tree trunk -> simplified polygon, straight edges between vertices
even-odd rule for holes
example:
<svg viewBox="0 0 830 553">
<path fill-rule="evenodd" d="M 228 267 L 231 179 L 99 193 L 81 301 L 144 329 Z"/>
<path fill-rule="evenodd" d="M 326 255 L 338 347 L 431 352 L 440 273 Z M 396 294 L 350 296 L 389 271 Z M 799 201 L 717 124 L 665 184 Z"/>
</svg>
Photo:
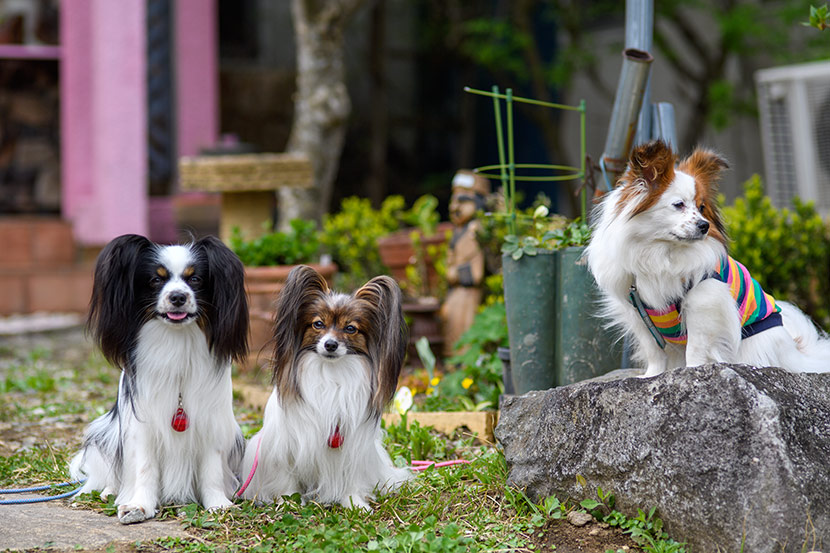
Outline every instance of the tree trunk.
<svg viewBox="0 0 830 553">
<path fill-rule="evenodd" d="M 297 63 L 297 84 L 294 119 L 286 151 L 306 153 L 312 161 L 314 185 L 309 189 L 281 189 L 278 193 L 278 224 L 285 229 L 292 218 L 299 218 L 319 220 L 329 207 L 346 131 L 351 105 L 345 79 L 344 30 L 351 16 L 366 0 L 292 0 L 292 12 L 296 37 Z"/>
</svg>

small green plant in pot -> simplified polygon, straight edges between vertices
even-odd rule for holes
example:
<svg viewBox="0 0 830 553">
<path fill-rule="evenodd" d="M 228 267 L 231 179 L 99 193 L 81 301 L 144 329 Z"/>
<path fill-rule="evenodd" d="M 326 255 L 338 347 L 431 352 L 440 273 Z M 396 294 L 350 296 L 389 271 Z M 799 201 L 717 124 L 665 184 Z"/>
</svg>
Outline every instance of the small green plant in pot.
<svg viewBox="0 0 830 553">
<path fill-rule="evenodd" d="M 270 340 L 270 328 L 274 312 L 274 303 L 291 269 L 298 264 L 305 264 L 314 267 L 331 285 L 338 266 L 332 263 L 319 264 L 321 244 L 315 222 L 295 219 L 290 222 L 288 231 L 269 231 L 254 239 L 246 239 L 237 227 L 233 229 L 230 240 L 230 247 L 239 257 L 245 267 L 246 290 L 248 295 L 250 318 L 250 357 L 243 365 L 243 369 L 249 369 L 264 362 L 267 357 L 262 347 Z"/>
<path fill-rule="evenodd" d="M 230 242 L 230 247 L 239 257 L 245 266 L 254 267 L 284 265 L 293 265 L 313 262 L 319 254 L 320 244 L 315 222 L 295 219 L 289 222 L 290 228 L 287 232 L 279 231 L 268 232 L 254 239 L 246 240 L 238 227 L 233 227 Z"/>
<path fill-rule="evenodd" d="M 501 251 L 515 260 L 519 260 L 523 255 L 534 256 L 540 251 L 556 249 L 561 249 L 560 242 L 566 239 L 570 242 L 575 242 L 574 233 L 578 237 L 583 236 L 582 230 L 586 225 L 580 225 L 575 222 L 569 225 L 565 217 L 558 215 L 550 217 L 548 208 L 543 204 L 535 208 L 528 224 L 524 225 L 526 230 L 524 234 L 506 234 Z M 585 240 L 582 244 L 572 243 L 576 246 L 587 244 L 588 230 L 585 234 Z"/>
</svg>

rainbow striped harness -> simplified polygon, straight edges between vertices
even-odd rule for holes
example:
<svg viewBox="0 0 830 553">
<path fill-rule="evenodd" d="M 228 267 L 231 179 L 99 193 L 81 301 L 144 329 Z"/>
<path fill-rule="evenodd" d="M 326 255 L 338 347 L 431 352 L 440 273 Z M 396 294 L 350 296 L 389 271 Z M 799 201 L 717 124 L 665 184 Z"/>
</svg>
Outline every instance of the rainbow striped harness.
<svg viewBox="0 0 830 553">
<path fill-rule="evenodd" d="M 727 284 L 738 308 L 742 326 L 741 333 L 742 340 L 765 330 L 782 324 L 781 309 L 775 302 L 774 298 L 765 292 L 742 264 L 727 255 L 720 260 L 718 267 L 702 279 L 713 278 Z M 637 293 L 636 286 L 632 285 L 629 296 L 631 301 L 660 347 L 664 348 L 666 342 L 685 346 L 687 342 L 687 334 L 681 315 L 682 297 L 663 308 L 655 309 L 644 304 Z M 687 293 L 694 285 L 689 285 L 686 290 Z"/>
</svg>

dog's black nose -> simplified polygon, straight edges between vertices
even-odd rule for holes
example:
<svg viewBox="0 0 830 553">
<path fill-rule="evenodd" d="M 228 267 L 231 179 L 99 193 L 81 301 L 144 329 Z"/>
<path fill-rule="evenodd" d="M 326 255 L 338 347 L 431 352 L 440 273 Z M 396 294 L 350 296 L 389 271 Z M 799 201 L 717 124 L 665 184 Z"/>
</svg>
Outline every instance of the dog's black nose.
<svg viewBox="0 0 830 553">
<path fill-rule="evenodd" d="M 696 225 L 701 234 L 706 234 L 708 231 L 710 227 L 710 223 L 708 221 L 701 219 L 703 220 L 698 221 Z"/>
<path fill-rule="evenodd" d="M 325 350 L 329 352 L 333 352 L 337 349 L 339 344 L 336 340 L 327 340 L 324 344 L 324 346 Z"/>
<path fill-rule="evenodd" d="M 184 293 L 180 292 L 174 292 L 168 295 L 168 299 L 172 305 L 176 307 L 180 307 L 184 305 L 187 301 L 187 297 Z"/>
</svg>

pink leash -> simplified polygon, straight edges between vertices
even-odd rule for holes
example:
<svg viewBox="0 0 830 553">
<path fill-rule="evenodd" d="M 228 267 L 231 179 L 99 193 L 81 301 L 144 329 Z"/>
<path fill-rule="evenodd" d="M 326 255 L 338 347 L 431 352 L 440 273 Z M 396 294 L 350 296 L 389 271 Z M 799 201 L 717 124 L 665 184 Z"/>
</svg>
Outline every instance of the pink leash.
<svg viewBox="0 0 830 553">
<path fill-rule="evenodd" d="M 409 468 L 414 471 L 422 471 L 432 466 L 437 467 L 435 468 L 450 466 L 464 464 L 470 464 L 472 461 L 461 459 L 457 459 L 438 463 L 436 463 L 433 461 L 417 461 L 419 460 L 412 461 L 412 465 L 414 465 Z"/>
<path fill-rule="evenodd" d="M 252 480 L 256 471 L 258 464 L 258 460 L 259 456 L 262 437 L 260 436 L 251 470 L 246 480 L 241 487 L 235 494 L 237 497 L 241 497 L 244 492 L 247 488 Z"/>
</svg>

